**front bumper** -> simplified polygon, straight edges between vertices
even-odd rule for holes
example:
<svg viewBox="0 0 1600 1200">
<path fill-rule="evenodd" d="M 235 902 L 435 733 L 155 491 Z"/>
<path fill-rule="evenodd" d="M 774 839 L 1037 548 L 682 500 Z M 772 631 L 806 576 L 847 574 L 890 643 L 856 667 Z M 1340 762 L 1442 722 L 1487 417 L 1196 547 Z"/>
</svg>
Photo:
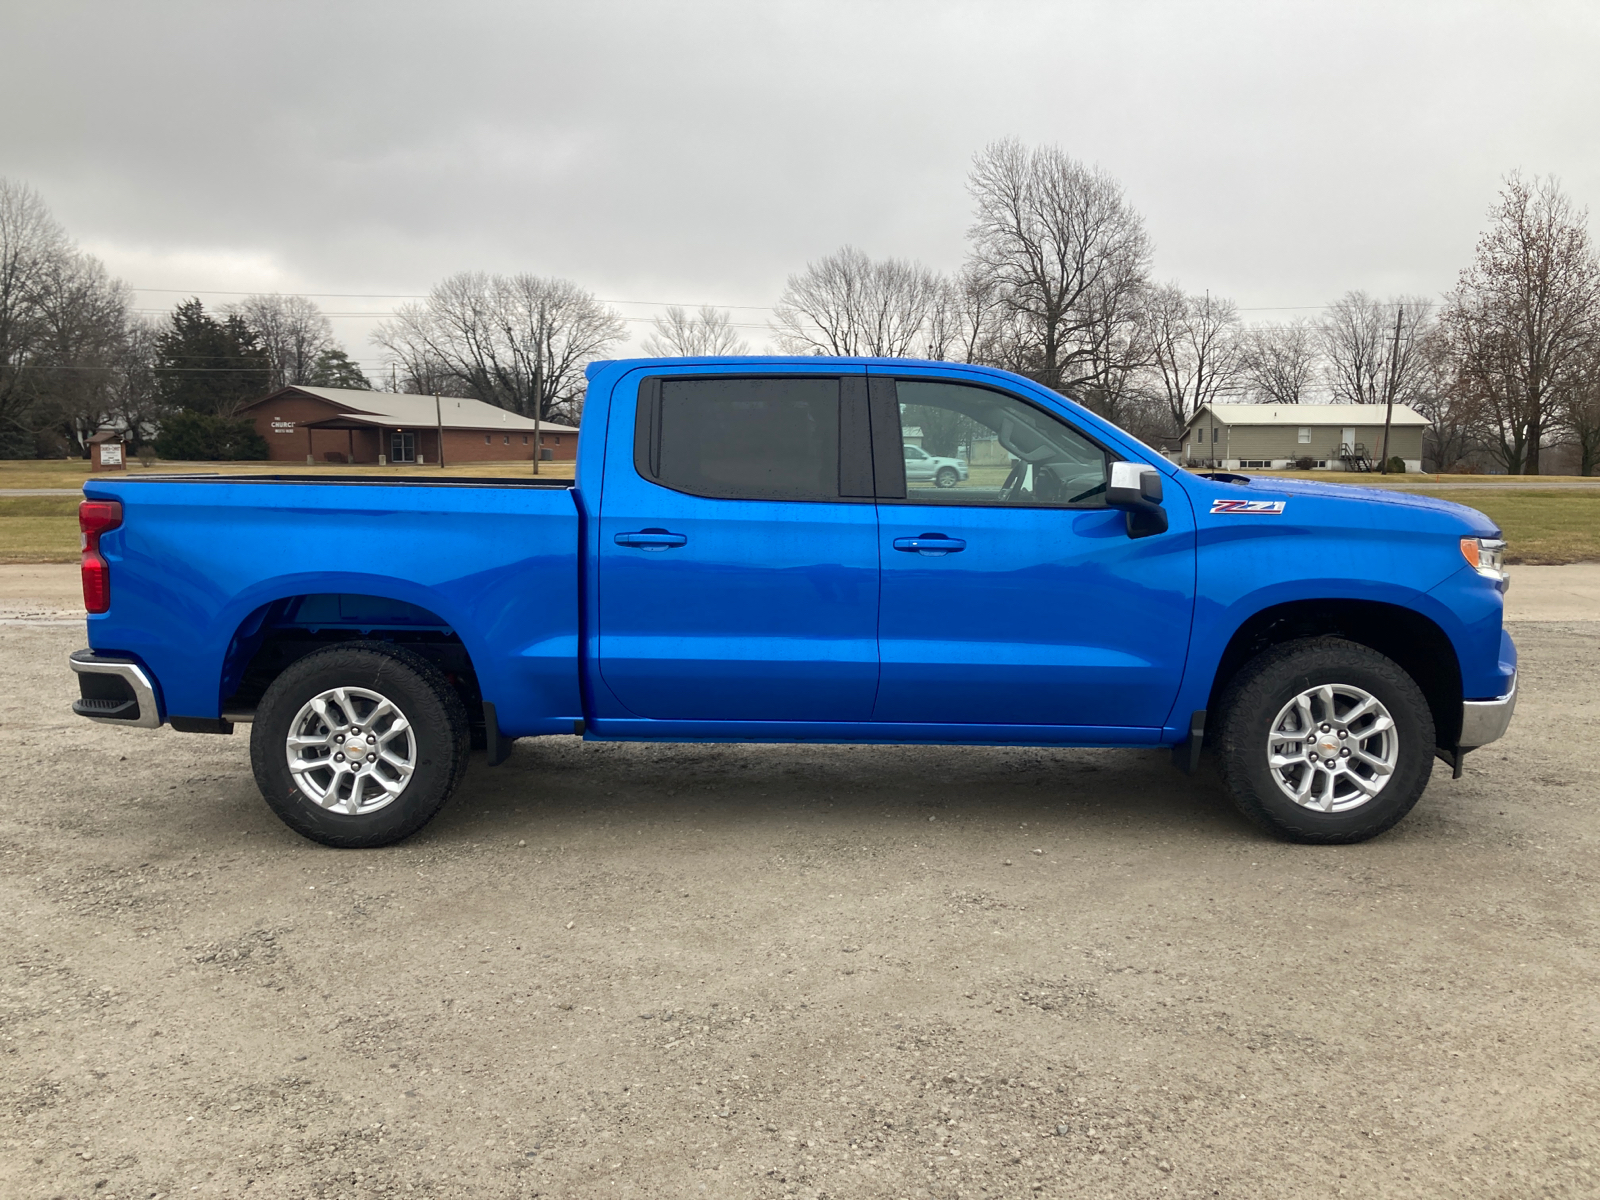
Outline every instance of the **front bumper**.
<svg viewBox="0 0 1600 1200">
<path fill-rule="evenodd" d="M 154 687 L 144 669 L 133 660 L 99 655 L 88 648 L 70 653 L 68 660 L 71 670 L 79 676 L 81 697 L 71 705 L 74 713 L 95 721 L 128 727 L 156 728 L 163 724 Z"/>
<path fill-rule="evenodd" d="M 1492 700 L 1463 702 L 1461 732 L 1458 744 L 1461 751 L 1473 749 L 1492 743 L 1505 734 L 1512 717 L 1517 699 L 1517 676 L 1513 675 L 1509 693 Z"/>
</svg>

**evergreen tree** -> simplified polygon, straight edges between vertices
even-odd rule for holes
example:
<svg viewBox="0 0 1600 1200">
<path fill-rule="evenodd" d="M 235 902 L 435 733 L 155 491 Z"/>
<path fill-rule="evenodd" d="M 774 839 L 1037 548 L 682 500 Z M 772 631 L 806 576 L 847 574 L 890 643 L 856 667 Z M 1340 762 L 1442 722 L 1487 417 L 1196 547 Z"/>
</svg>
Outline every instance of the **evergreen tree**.
<svg viewBox="0 0 1600 1200">
<path fill-rule="evenodd" d="M 232 418 L 242 406 L 265 395 L 271 383 L 270 362 L 257 337 L 240 315 L 231 315 L 220 322 L 206 312 L 199 298 L 180 303 L 172 313 L 170 328 L 158 336 L 156 376 L 162 399 L 169 407 L 188 412 Z"/>
<path fill-rule="evenodd" d="M 305 382 L 313 386 L 362 390 L 370 390 L 371 386 L 367 378 L 358 366 L 343 349 L 331 348 L 320 353 L 315 360 L 309 375 Z"/>
</svg>

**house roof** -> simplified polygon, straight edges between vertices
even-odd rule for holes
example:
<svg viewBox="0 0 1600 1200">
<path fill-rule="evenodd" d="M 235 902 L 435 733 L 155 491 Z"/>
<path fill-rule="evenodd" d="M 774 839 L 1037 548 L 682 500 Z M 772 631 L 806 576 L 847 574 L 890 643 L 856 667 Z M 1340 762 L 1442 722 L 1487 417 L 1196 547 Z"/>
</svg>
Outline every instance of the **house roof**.
<svg viewBox="0 0 1600 1200">
<path fill-rule="evenodd" d="M 536 423 L 531 419 L 476 399 L 455 397 L 439 397 L 437 410 L 435 397 L 360 390 L 291 385 L 247 406 L 247 410 L 288 394 L 302 394 L 332 405 L 339 410 L 338 415 L 328 419 L 341 427 L 364 425 L 378 427 L 400 427 L 433 428 L 440 421 L 445 428 L 479 431 L 533 432 Z M 537 426 L 542 433 L 578 433 L 577 427 L 541 419 Z M 328 422 L 318 421 L 310 424 L 322 425 Z"/>
<path fill-rule="evenodd" d="M 1193 426 L 1209 414 L 1220 424 L 1231 426 L 1333 426 L 1344 427 L 1380 425 L 1384 424 L 1385 406 L 1357 404 L 1309 404 L 1287 405 L 1257 404 L 1215 404 L 1202 406 L 1187 424 Z M 1428 426 L 1428 419 L 1407 406 L 1396 404 L 1393 408 L 1392 426 Z"/>
</svg>

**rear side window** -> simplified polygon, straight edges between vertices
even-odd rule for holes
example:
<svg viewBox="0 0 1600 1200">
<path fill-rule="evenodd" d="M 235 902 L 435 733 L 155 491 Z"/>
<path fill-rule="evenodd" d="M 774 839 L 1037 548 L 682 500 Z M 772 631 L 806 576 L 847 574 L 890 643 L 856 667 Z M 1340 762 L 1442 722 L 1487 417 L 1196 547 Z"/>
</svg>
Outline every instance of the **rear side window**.
<svg viewBox="0 0 1600 1200">
<path fill-rule="evenodd" d="M 641 390 L 635 444 L 635 462 L 640 475 L 673 490 L 714 498 L 763 500 L 836 501 L 841 498 L 840 447 L 840 382 L 837 378 L 743 379 L 669 379 L 649 379 Z"/>
</svg>

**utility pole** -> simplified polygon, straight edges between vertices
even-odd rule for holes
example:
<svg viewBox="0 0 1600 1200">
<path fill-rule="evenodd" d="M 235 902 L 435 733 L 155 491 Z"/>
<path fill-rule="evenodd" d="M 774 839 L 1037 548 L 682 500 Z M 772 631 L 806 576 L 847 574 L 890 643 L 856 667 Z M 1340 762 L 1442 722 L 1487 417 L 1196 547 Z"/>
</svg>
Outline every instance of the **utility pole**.
<svg viewBox="0 0 1600 1200">
<path fill-rule="evenodd" d="M 533 395 L 532 399 L 534 426 L 534 441 L 533 474 L 537 476 L 540 472 L 540 461 L 542 454 L 542 440 L 540 430 L 540 412 L 542 404 L 543 364 L 543 346 L 536 346 L 537 357 L 535 363 L 533 381 Z"/>
<path fill-rule="evenodd" d="M 436 407 L 436 422 L 438 449 L 439 466 L 441 470 L 445 468 L 445 460 L 442 418 L 442 404 L 440 395 L 436 391 L 435 395 Z"/>
<path fill-rule="evenodd" d="M 1397 303 L 1394 339 L 1391 354 L 1389 377 L 1386 387 L 1386 413 L 1383 437 L 1381 473 L 1386 475 L 1389 471 L 1390 432 L 1395 391 L 1397 387 L 1399 364 L 1399 342 L 1403 312 L 1403 305 Z"/>
</svg>

